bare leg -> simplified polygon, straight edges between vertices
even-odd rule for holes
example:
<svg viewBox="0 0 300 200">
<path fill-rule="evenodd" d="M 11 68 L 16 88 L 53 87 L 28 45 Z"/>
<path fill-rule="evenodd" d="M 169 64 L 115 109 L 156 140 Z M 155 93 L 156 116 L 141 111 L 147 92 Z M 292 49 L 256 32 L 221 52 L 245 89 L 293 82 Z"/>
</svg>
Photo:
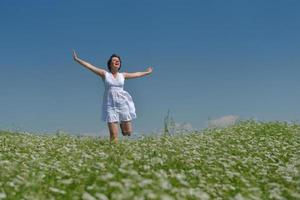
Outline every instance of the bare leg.
<svg viewBox="0 0 300 200">
<path fill-rule="evenodd" d="M 116 143 L 118 142 L 118 124 L 117 122 L 113 122 L 111 123 L 107 123 L 108 125 L 109 130 L 110 134 L 110 141 Z"/>
<path fill-rule="evenodd" d="M 131 121 L 122 121 L 120 125 L 122 132 L 123 136 L 130 136 L 132 132 L 132 126 Z"/>
</svg>

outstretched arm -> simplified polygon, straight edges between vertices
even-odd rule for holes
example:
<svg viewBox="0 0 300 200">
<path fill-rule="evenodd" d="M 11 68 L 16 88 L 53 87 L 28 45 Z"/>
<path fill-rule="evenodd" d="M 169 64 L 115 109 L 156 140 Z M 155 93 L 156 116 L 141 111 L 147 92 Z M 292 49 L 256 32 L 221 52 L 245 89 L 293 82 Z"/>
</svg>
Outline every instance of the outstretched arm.
<svg viewBox="0 0 300 200">
<path fill-rule="evenodd" d="M 74 49 L 73 51 L 73 59 L 77 62 L 85 67 L 98 75 L 100 75 L 103 79 L 105 75 L 105 73 L 106 71 L 100 68 L 96 67 L 89 63 L 85 61 L 80 59 L 77 55 Z"/>
<path fill-rule="evenodd" d="M 142 72 L 128 73 L 123 73 L 125 78 L 125 79 L 129 79 L 142 77 L 148 75 L 150 75 L 152 73 L 153 69 L 152 67 L 149 67 L 145 70 L 147 71 Z"/>
</svg>

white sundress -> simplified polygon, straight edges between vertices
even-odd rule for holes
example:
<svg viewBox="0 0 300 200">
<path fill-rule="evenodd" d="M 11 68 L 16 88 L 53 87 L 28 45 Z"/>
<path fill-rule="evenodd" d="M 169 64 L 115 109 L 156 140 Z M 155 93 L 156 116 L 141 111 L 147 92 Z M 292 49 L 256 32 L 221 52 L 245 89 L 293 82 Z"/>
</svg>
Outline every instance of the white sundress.
<svg viewBox="0 0 300 200">
<path fill-rule="evenodd" d="M 116 77 L 114 77 L 112 73 L 108 72 L 105 73 L 105 78 L 103 78 L 104 83 L 105 85 L 105 89 L 103 99 L 102 116 L 102 120 L 106 122 L 113 122 L 130 121 L 135 118 L 136 118 L 135 107 L 132 98 L 129 93 L 124 90 L 123 89 L 125 79 L 123 73 L 118 72 Z"/>
</svg>

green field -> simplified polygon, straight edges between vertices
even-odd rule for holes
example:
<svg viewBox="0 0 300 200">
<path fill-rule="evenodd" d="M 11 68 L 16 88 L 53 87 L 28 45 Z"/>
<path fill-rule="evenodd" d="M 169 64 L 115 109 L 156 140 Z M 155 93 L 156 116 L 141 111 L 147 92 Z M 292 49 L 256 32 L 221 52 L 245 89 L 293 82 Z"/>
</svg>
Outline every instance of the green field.
<svg viewBox="0 0 300 200">
<path fill-rule="evenodd" d="M 0 132 L 0 199 L 102 199 L 137 199 L 161 199 L 165 200 L 181 199 L 300 199 L 300 125 L 295 123 L 277 122 L 265 122 L 245 121 L 224 129 L 206 129 L 201 132 L 189 133 L 184 133 L 172 136 L 156 136 L 133 140 L 124 140 L 115 145 L 106 140 L 93 137 L 82 137 L 62 135 L 45 135 L 10 133 L 4 131 Z"/>
</svg>

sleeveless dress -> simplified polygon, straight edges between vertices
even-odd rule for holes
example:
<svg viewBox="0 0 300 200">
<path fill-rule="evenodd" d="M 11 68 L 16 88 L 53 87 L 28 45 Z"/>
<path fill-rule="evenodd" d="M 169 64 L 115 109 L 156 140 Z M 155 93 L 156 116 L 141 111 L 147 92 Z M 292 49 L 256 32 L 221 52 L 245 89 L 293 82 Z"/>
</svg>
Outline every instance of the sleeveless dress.
<svg viewBox="0 0 300 200">
<path fill-rule="evenodd" d="M 105 89 L 103 99 L 102 116 L 102 120 L 106 122 L 113 122 L 130 121 L 135 118 L 136 118 L 135 107 L 132 98 L 129 93 L 124 90 L 123 89 L 125 79 L 123 73 L 118 72 L 116 77 L 114 77 L 112 73 L 108 72 L 106 72 L 104 77 L 103 80 L 105 87 Z"/>
</svg>

